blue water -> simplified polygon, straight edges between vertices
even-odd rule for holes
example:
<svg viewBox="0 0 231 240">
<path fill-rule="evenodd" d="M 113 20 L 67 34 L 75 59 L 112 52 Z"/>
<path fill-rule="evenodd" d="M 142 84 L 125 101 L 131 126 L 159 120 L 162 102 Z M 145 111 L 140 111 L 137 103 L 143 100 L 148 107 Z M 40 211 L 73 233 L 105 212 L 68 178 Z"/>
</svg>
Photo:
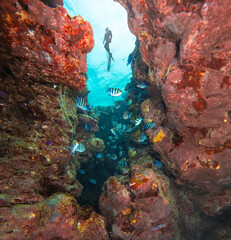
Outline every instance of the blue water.
<svg viewBox="0 0 231 240">
<path fill-rule="evenodd" d="M 129 54 L 134 50 L 135 44 L 135 37 L 129 30 L 127 22 L 127 12 L 120 4 L 115 2 L 112 0 L 80 0 L 76 1 L 72 0 L 64 0 L 64 6 L 67 10 L 70 16 L 80 15 L 93 26 L 95 45 L 92 51 L 87 56 L 88 77 L 87 86 L 90 91 L 88 96 L 89 104 L 92 106 L 108 106 L 113 104 L 113 98 L 106 93 L 106 86 L 120 88 L 123 92 L 126 85 L 132 76 L 130 64 L 128 67 L 127 64 L 127 59 Z M 108 57 L 103 42 L 106 26 L 112 31 L 112 41 L 110 45 L 110 49 L 116 62 L 112 61 L 110 73 L 107 70 L 107 65 Z M 123 100 L 124 95 L 116 98 L 116 100 Z"/>
</svg>

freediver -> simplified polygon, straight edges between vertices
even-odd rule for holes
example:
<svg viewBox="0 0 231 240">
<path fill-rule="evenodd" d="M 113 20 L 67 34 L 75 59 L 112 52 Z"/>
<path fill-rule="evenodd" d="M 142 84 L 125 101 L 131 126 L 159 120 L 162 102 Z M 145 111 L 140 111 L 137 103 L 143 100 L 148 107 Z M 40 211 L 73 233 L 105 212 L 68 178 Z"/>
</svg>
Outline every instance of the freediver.
<svg viewBox="0 0 231 240">
<path fill-rule="evenodd" d="M 112 38 L 112 34 L 111 30 L 109 30 L 108 26 L 105 30 L 106 32 L 104 37 L 103 44 L 105 41 L 104 47 L 108 53 L 109 54 L 109 58 L 107 67 L 107 71 L 110 71 L 111 62 L 111 58 L 114 62 L 113 56 L 112 58 L 112 53 L 110 52 L 109 43 L 111 43 Z"/>
</svg>

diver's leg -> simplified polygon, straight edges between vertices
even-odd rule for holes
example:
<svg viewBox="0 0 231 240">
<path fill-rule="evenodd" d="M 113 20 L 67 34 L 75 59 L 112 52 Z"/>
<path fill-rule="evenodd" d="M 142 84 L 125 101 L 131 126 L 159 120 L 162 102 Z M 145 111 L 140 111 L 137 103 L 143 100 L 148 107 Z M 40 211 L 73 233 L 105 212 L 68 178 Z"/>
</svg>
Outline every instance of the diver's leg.
<svg viewBox="0 0 231 240">
<path fill-rule="evenodd" d="M 111 61 L 111 57 L 109 57 L 107 68 L 108 73 L 110 71 Z"/>
</svg>

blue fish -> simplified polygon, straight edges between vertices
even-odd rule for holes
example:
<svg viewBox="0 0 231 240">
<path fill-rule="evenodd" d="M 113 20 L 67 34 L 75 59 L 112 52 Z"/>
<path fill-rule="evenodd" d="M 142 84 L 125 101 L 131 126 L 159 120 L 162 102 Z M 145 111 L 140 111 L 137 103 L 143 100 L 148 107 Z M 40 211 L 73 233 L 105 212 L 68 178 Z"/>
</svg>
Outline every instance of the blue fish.
<svg viewBox="0 0 231 240">
<path fill-rule="evenodd" d="M 126 128 L 125 124 L 124 126 L 123 124 L 119 130 L 119 131 L 120 134 L 124 133 L 124 132 Z"/>
<path fill-rule="evenodd" d="M 139 117 L 140 118 L 136 118 L 134 121 L 136 127 L 137 126 L 140 124 L 142 124 L 140 123 L 144 120 L 143 119 Z"/>
<path fill-rule="evenodd" d="M 88 132 L 90 132 L 90 124 L 85 124 L 85 130 Z"/>
<path fill-rule="evenodd" d="M 137 139 L 138 142 L 140 143 L 144 142 L 147 138 L 147 135 L 145 134 L 141 134 Z"/>
<path fill-rule="evenodd" d="M 75 99 L 76 103 L 76 107 L 77 107 L 85 111 L 90 111 L 90 109 L 89 105 L 87 105 L 84 98 L 82 97 L 77 97 L 79 98 Z"/>
<path fill-rule="evenodd" d="M 128 133 L 132 132 L 133 130 L 132 126 L 130 125 L 125 125 L 125 132 Z"/>
<path fill-rule="evenodd" d="M 89 181 L 93 184 L 97 184 L 97 181 L 94 179 L 89 179 Z"/>
<path fill-rule="evenodd" d="M 83 175 L 84 173 L 85 175 L 85 170 L 81 169 L 78 169 L 78 172 Z"/>
<path fill-rule="evenodd" d="M 102 158 L 103 154 L 101 153 L 97 153 L 96 156 L 96 158 Z"/>
<path fill-rule="evenodd" d="M 139 88 L 143 89 L 147 87 L 148 85 L 146 82 L 142 81 L 143 82 L 139 82 L 136 86 Z"/>
<path fill-rule="evenodd" d="M 124 167 L 127 166 L 127 159 L 126 158 L 122 158 L 119 163 L 119 165 Z"/>
<path fill-rule="evenodd" d="M 7 93 L 1 90 L 0 91 L 0 97 L 5 98 L 8 96 Z"/>
<path fill-rule="evenodd" d="M 108 157 L 113 160 L 116 160 L 117 159 L 117 155 L 114 153 L 110 153 L 112 154 L 107 154 L 107 158 Z"/>
<path fill-rule="evenodd" d="M 116 135 L 114 137 L 117 141 L 119 137 L 120 136 Z"/>
<path fill-rule="evenodd" d="M 150 122 L 148 122 L 146 123 L 144 128 L 146 129 L 150 129 L 154 128 L 155 124 L 156 123 Z"/>
<path fill-rule="evenodd" d="M 109 94 L 110 95 L 114 97 L 116 96 L 120 96 L 122 94 L 122 90 L 121 90 L 118 88 L 111 88 L 107 87 L 107 91 Z"/>
<path fill-rule="evenodd" d="M 123 151 L 120 151 L 119 154 L 120 157 L 122 157 L 123 153 Z"/>
<path fill-rule="evenodd" d="M 155 166 L 160 169 L 163 169 L 163 164 L 160 160 L 156 160 L 154 163 Z"/>
<path fill-rule="evenodd" d="M 126 102 L 127 106 L 129 106 L 132 102 L 132 100 L 130 99 Z"/>
<path fill-rule="evenodd" d="M 48 140 L 46 144 L 47 144 L 48 147 L 49 145 L 49 141 Z"/>
<path fill-rule="evenodd" d="M 115 145 L 111 145 L 111 149 L 116 149 L 118 147 Z"/>
</svg>

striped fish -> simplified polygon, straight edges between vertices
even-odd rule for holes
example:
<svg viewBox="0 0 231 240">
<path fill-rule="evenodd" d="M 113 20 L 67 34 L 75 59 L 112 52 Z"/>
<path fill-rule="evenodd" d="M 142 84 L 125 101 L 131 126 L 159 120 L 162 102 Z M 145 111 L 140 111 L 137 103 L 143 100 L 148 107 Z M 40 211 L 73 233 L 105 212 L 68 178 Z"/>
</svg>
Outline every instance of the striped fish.
<svg viewBox="0 0 231 240">
<path fill-rule="evenodd" d="M 156 160 L 154 163 L 155 166 L 160 169 L 163 169 L 163 164 L 160 160 Z"/>
<path fill-rule="evenodd" d="M 119 96 L 122 94 L 122 90 L 121 90 L 118 88 L 109 88 L 108 86 L 107 91 L 109 94 L 110 95 L 114 97 Z"/>
<path fill-rule="evenodd" d="M 89 111 L 90 109 L 89 105 L 87 105 L 84 98 L 82 97 L 77 97 L 79 98 L 75 99 L 76 103 L 76 107 L 77 107 L 85 111 Z"/>
<path fill-rule="evenodd" d="M 81 143 L 79 143 L 77 148 L 76 151 L 79 152 L 84 152 L 85 150 L 85 146 Z"/>
<path fill-rule="evenodd" d="M 147 122 L 144 128 L 146 129 L 150 129 L 154 128 L 155 124 L 156 123 L 151 122 Z"/>
<path fill-rule="evenodd" d="M 71 145 L 71 153 L 74 154 L 76 152 L 84 152 L 85 151 L 85 147 L 82 143 L 78 143 L 75 139 Z"/>
<path fill-rule="evenodd" d="M 138 127 L 139 123 L 140 125 L 143 119 L 141 118 L 136 118 L 134 122 L 136 127 L 137 125 Z"/>
<path fill-rule="evenodd" d="M 144 142 L 147 138 L 147 135 L 143 134 L 141 134 L 137 139 L 138 142 L 140 143 Z"/>
</svg>

